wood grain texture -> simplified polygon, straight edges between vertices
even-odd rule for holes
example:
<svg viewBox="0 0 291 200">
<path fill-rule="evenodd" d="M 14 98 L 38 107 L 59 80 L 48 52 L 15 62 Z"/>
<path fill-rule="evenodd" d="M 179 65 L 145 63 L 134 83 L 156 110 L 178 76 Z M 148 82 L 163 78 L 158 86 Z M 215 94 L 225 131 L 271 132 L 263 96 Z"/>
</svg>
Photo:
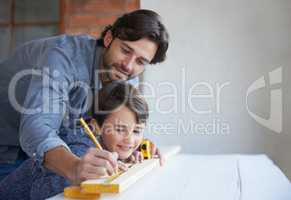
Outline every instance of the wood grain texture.
<svg viewBox="0 0 291 200">
<path fill-rule="evenodd" d="M 122 192 L 151 171 L 156 168 L 159 167 L 159 159 L 156 158 L 154 159 L 145 160 L 141 163 L 139 163 L 134 165 L 127 171 L 123 173 L 115 179 L 108 181 L 108 178 L 87 180 L 81 183 L 82 192 L 87 193 L 93 194 L 100 193 L 118 193 Z M 180 151 L 180 147 L 178 146 L 175 146 L 171 147 L 166 147 L 161 149 L 164 155 L 165 159 L 167 159 L 176 154 Z"/>
</svg>

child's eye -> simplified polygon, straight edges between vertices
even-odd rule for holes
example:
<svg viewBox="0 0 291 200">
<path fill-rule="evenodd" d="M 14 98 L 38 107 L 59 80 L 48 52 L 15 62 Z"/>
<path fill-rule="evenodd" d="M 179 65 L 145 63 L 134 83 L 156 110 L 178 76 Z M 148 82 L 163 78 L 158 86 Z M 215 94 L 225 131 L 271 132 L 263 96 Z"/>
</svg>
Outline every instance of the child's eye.
<svg viewBox="0 0 291 200">
<path fill-rule="evenodd" d="M 142 133 L 143 132 L 139 130 L 135 130 L 133 131 L 135 135 L 141 135 Z"/>
<path fill-rule="evenodd" d="M 116 128 L 115 130 L 118 132 L 124 132 L 126 130 L 122 128 Z"/>
</svg>

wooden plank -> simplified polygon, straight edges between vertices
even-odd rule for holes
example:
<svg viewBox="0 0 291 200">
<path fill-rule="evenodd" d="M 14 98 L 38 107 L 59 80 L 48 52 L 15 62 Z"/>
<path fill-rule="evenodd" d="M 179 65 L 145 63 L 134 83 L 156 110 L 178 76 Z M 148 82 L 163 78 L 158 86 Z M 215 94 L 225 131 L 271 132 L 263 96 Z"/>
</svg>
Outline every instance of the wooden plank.
<svg viewBox="0 0 291 200">
<path fill-rule="evenodd" d="M 88 180 L 81 183 L 82 192 L 90 194 L 105 193 L 119 193 L 125 190 L 133 184 L 151 171 L 159 166 L 159 159 L 155 159 L 145 160 L 141 163 L 136 164 L 132 166 L 129 170 L 124 173 L 123 173 L 114 179 L 110 178 L 108 181 L 108 178 L 96 179 Z M 171 147 L 166 147 L 161 149 L 166 159 L 170 158 L 176 154 L 180 151 L 180 146 L 175 146 Z"/>
<path fill-rule="evenodd" d="M 100 194 L 87 194 L 82 192 L 80 187 L 78 186 L 69 186 L 71 187 L 66 187 L 64 190 L 64 197 L 78 199 L 85 199 L 96 200 L 100 198 Z"/>
</svg>

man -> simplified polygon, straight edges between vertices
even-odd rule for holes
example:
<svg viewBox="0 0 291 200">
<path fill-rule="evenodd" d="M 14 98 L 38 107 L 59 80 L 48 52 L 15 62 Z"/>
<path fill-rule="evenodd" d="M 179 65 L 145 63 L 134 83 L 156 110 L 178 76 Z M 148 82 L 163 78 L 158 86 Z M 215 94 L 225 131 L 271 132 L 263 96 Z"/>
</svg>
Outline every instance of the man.
<svg viewBox="0 0 291 200">
<path fill-rule="evenodd" d="M 78 183 L 87 178 L 84 169 L 87 164 L 93 162 L 95 156 L 103 157 L 108 164 L 108 169 L 116 168 L 115 155 L 107 152 L 87 152 L 79 156 L 73 154 L 68 146 L 62 139 L 62 135 L 73 135 L 77 120 L 83 115 L 90 115 L 92 104 L 92 94 L 106 83 L 116 80 L 129 80 L 136 83 L 138 75 L 143 72 L 147 64 L 154 64 L 164 61 L 168 45 L 168 34 L 166 29 L 155 12 L 148 10 L 139 10 L 124 15 L 116 20 L 112 26 L 108 26 L 103 32 L 100 41 L 88 36 L 71 36 L 65 35 L 33 41 L 25 44 L 16 50 L 12 56 L 0 64 L 1 73 L 0 78 L 0 108 L 1 112 L 0 121 L 0 175 L 2 179 L 14 170 L 26 159 L 26 155 L 33 158 L 37 163 L 66 178 L 72 183 Z"/>
</svg>

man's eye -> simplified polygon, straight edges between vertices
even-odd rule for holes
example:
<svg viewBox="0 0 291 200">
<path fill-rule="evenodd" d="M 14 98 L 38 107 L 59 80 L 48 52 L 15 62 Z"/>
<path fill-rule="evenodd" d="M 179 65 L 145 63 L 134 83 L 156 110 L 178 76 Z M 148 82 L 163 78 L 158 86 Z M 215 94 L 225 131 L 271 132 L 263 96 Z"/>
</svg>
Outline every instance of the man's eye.
<svg viewBox="0 0 291 200">
<path fill-rule="evenodd" d="M 145 65 L 145 63 L 143 61 L 139 60 L 137 60 L 137 64 L 140 65 Z"/>
<path fill-rule="evenodd" d="M 122 52 L 125 54 L 130 54 L 130 51 L 124 48 L 121 48 Z"/>
</svg>

